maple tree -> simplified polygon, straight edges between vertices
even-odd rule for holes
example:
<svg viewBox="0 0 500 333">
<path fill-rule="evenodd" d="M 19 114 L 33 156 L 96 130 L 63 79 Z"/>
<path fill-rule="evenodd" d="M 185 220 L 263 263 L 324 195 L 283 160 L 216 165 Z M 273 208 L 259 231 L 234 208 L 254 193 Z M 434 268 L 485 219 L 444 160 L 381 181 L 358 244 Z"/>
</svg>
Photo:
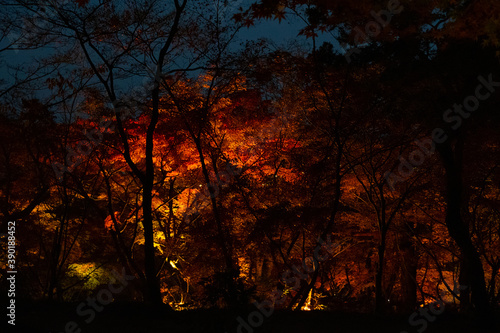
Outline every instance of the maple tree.
<svg viewBox="0 0 500 333">
<path fill-rule="evenodd" d="M 43 16 L 27 20 L 38 27 L 28 34 L 19 23 L 1 29 L 21 32 L 3 52 L 17 44 L 19 52 L 53 46 L 33 68 L 12 67 L 17 76 L 2 84 L 0 111 L 0 180 L 2 231 L 10 220 L 19 221 L 19 242 L 25 251 L 19 258 L 26 298 L 76 301 L 90 296 L 97 287 L 112 280 L 109 271 L 124 268 L 135 277 L 123 297 L 177 310 L 215 307 L 247 310 L 253 302 L 291 310 L 340 310 L 411 313 L 439 301 L 464 311 L 471 311 L 487 322 L 498 309 L 500 298 L 498 115 L 498 60 L 497 21 L 476 19 L 489 8 L 498 9 L 494 2 L 428 1 L 260 1 L 227 17 L 228 3 L 205 1 L 113 1 L 108 0 L 37 4 L 23 1 L 1 2 L 12 5 L 13 17 L 26 17 L 43 8 Z M 293 17 L 301 21 L 303 45 L 281 46 L 264 39 L 240 42 L 238 33 L 265 18 L 283 22 Z M 466 111 L 478 90 L 487 95 L 471 113 L 455 107 L 463 101 Z M 381 29 L 365 40 L 358 31 L 373 20 Z M 448 139 L 438 142 L 434 133 L 438 129 Z"/>
</svg>

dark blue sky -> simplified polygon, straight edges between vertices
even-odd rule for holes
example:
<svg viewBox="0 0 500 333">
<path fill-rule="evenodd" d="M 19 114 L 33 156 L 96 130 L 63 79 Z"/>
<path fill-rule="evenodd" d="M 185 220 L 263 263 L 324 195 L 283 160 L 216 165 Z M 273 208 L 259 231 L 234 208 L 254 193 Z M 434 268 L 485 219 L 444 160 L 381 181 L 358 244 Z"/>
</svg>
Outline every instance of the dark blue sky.
<svg viewBox="0 0 500 333">
<path fill-rule="evenodd" d="M 298 34 L 300 30 L 304 27 L 304 23 L 297 18 L 287 14 L 287 19 L 280 23 L 276 20 L 264 20 L 255 23 L 257 24 L 249 28 L 243 28 L 238 37 L 240 41 L 249 40 L 256 40 L 260 38 L 265 38 L 271 40 L 276 46 L 285 45 L 291 41 L 297 42 L 306 48 L 310 48 L 311 40 L 307 40 L 304 36 Z M 42 58 L 50 53 L 50 49 L 39 49 L 31 51 L 7 51 L 0 54 L 0 71 L 1 69 L 0 79 L 7 81 L 11 81 L 14 74 L 14 71 L 8 69 L 8 65 L 21 65 L 25 68 L 37 65 L 37 58 Z M 228 20 L 239 10 L 239 6 L 251 3 L 253 0 L 235 1 L 238 6 L 230 7 L 224 13 L 225 19 Z M 335 45 L 335 40 L 330 36 L 323 36 L 323 38 L 319 38 L 318 46 L 321 41 L 327 40 L 331 42 Z M 3 46 L 4 42 L 0 44 L 0 48 Z M 0 90 L 3 88 L 0 85 Z"/>
</svg>

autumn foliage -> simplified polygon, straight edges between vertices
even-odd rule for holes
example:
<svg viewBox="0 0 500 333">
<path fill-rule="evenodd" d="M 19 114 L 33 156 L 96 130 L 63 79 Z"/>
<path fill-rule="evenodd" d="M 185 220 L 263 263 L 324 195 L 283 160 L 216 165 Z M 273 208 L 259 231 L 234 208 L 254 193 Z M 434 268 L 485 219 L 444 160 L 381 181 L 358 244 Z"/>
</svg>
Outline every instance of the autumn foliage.
<svg viewBox="0 0 500 333">
<path fill-rule="evenodd" d="M 370 12 L 384 9 L 383 1 L 274 1 L 261 1 L 232 14 L 224 27 L 213 8 L 174 0 L 170 6 L 152 2 L 76 1 L 55 9 L 41 31 L 47 45 L 65 45 L 47 56 L 34 80 L 13 83 L 12 89 L 0 96 L 0 208 L 3 231 L 10 220 L 17 220 L 22 298 L 79 301 L 111 279 L 110 270 L 124 268 L 136 277 L 120 298 L 133 301 L 161 302 L 175 309 L 244 307 L 269 299 L 277 289 L 283 296 L 283 301 L 272 305 L 281 309 L 374 311 L 408 313 L 437 300 L 462 310 L 499 308 L 500 296 L 500 154 L 497 107 L 500 96 L 495 90 L 458 130 L 451 128 L 442 113 L 474 92 L 479 74 L 500 82 L 496 20 L 476 21 L 488 5 L 453 1 L 401 2 L 405 9 L 347 64 L 340 46 L 315 41 L 331 32 L 342 45 L 353 45 L 354 29 L 370 20 Z M 248 41 L 230 49 L 237 32 L 264 19 L 286 20 L 295 14 L 305 20 L 300 36 L 310 44 L 300 47 L 278 47 L 266 40 Z M 442 128 L 449 140 L 432 144 L 419 165 L 410 167 L 403 178 L 398 170 L 431 138 L 434 128 Z M 328 255 L 321 261 L 313 256 L 320 239 L 329 239 Z M 42 94 L 29 93 L 33 84 L 45 86 Z M 397 184 L 388 183 L 388 174 L 399 175 Z M 284 276 L 284 272 L 298 271 L 295 279 Z M 34 5 L 21 3 L 18 14 Z M 456 285 L 468 286 L 457 294 Z"/>
</svg>

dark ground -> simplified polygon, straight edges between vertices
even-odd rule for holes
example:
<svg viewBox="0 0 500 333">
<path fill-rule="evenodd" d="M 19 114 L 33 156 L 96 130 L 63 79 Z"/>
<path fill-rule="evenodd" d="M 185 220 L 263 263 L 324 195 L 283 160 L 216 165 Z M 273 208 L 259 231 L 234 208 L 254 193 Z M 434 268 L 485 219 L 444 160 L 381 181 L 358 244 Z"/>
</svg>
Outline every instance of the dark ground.
<svg viewBox="0 0 500 333">
<path fill-rule="evenodd" d="M 428 322 L 428 326 L 424 329 L 423 325 L 416 325 L 412 327 L 408 322 L 409 315 L 376 316 L 372 315 L 321 311 L 315 312 L 294 312 L 278 311 L 272 314 L 260 327 L 254 328 L 248 326 L 249 330 L 242 327 L 238 330 L 238 325 L 237 317 L 248 318 L 248 314 L 218 310 L 196 310 L 177 312 L 170 315 L 164 312 L 156 313 L 139 304 L 108 304 L 102 312 L 97 312 L 94 320 L 87 324 L 83 319 L 88 318 L 76 315 L 76 309 L 79 303 L 67 303 L 65 304 L 36 304 L 19 306 L 17 310 L 16 329 L 12 332 L 51 333 L 91 333 L 117 332 L 144 333 L 176 332 L 209 333 L 250 333 L 269 332 L 278 333 L 282 332 L 291 333 L 353 333 L 364 332 L 405 333 L 423 332 L 430 333 L 475 333 L 498 332 L 480 327 L 481 322 L 449 311 L 437 316 L 435 322 Z M 78 326 L 65 329 L 67 322 L 75 321 Z"/>
</svg>

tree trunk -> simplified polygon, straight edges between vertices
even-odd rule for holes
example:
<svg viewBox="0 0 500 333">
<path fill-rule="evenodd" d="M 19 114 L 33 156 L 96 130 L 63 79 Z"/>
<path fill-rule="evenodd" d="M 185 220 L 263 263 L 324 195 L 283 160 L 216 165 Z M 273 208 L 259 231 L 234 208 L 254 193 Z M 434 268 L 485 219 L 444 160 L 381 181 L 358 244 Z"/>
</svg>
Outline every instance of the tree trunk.
<svg viewBox="0 0 500 333">
<path fill-rule="evenodd" d="M 143 216 L 144 238 L 145 271 L 147 291 L 145 299 L 149 303 L 154 306 L 159 306 L 163 305 L 163 302 L 159 285 L 156 275 L 154 240 L 152 212 L 152 184 L 145 184 L 143 191 Z"/>
<path fill-rule="evenodd" d="M 379 314 L 384 312 L 386 302 L 385 297 L 383 291 L 383 281 L 384 265 L 386 245 L 386 232 L 382 229 L 380 243 L 378 249 L 378 263 L 376 275 L 375 288 L 375 312 Z"/>
<path fill-rule="evenodd" d="M 229 235 L 222 222 L 216 198 L 220 189 L 217 187 L 221 184 L 212 184 L 210 178 L 203 151 L 201 140 L 199 137 L 193 137 L 196 145 L 206 185 L 207 185 L 211 203 L 212 210 L 216 224 L 217 230 L 217 237 L 225 263 L 226 269 L 225 273 L 228 292 L 229 297 L 226 301 L 229 307 L 233 308 L 238 306 L 237 290 L 235 280 L 239 275 L 239 270 L 236 268 L 232 258 L 232 253 L 230 244 Z M 214 163 L 214 172 L 218 172 Z"/>
<path fill-rule="evenodd" d="M 466 313 L 471 310 L 471 301 L 470 288 L 465 288 L 462 290 L 460 290 L 460 296 L 459 300 L 460 302 L 459 307 L 460 305 L 460 311 Z M 466 267 L 466 263 L 463 257 L 460 260 L 459 281 L 459 285 L 464 286 L 470 286 L 470 281 L 468 278 L 468 270 Z"/>
<path fill-rule="evenodd" d="M 454 150 L 449 142 L 442 144 L 438 150 L 443 161 L 446 177 L 446 224 L 450 235 L 455 241 L 459 248 L 463 258 L 465 279 L 470 282 L 471 301 L 477 315 L 483 318 L 488 319 L 492 318 L 487 292 L 483 267 L 478 253 L 472 242 L 468 228 L 461 215 L 463 187 L 462 176 L 463 163 L 462 159 L 463 143 L 463 138 L 459 138 Z"/>
<path fill-rule="evenodd" d="M 405 231 L 401 234 L 403 238 L 400 243 L 403 259 L 403 263 L 401 267 L 402 293 L 401 311 L 405 313 L 410 313 L 414 311 L 417 301 L 417 281 L 416 283 L 418 264 L 418 258 L 414 242 Z"/>
</svg>

